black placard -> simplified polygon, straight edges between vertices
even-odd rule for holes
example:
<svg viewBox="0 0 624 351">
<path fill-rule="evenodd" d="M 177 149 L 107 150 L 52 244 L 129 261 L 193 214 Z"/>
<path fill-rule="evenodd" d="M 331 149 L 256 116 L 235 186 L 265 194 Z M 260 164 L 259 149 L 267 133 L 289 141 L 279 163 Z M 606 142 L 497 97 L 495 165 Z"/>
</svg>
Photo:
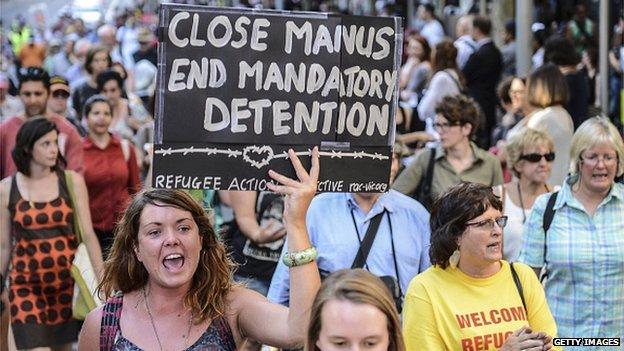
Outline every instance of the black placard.
<svg viewBox="0 0 624 351">
<path fill-rule="evenodd" d="M 269 168 L 295 178 L 294 172 L 286 155 L 288 148 L 295 150 L 305 164 L 309 163 L 310 150 L 315 146 L 321 147 L 321 170 L 319 191 L 377 192 L 387 190 L 397 101 L 397 74 L 403 33 L 400 19 L 392 17 L 361 17 L 302 12 L 263 11 L 168 4 L 162 4 L 160 13 L 159 60 L 157 92 L 153 184 L 157 187 L 198 189 L 265 190 Z"/>
</svg>

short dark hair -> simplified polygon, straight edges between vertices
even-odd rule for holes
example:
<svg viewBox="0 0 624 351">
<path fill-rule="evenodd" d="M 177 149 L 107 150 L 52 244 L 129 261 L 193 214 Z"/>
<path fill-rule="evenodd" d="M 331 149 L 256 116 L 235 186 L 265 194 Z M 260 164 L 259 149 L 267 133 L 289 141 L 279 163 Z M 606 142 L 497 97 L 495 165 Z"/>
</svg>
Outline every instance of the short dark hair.
<svg viewBox="0 0 624 351">
<path fill-rule="evenodd" d="M 109 69 L 97 75 L 96 80 L 97 84 L 97 88 L 99 92 L 102 92 L 104 86 L 108 81 L 113 80 L 117 81 L 120 90 L 123 90 L 123 79 L 119 73 L 118 72 L 111 69 Z"/>
<path fill-rule="evenodd" d="M 94 73 L 93 72 L 91 65 L 94 59 L 96 54 L 100 52 L 106 52 L 107 54 L 108 66 L 109 69 L 111 67 L 112 61 L 109 50 L 105 47 L 101 45 L 97 45 L 92 47 L 91 47 L 87 53 L 84 66 L 85 70 L 90 74 Z"/>
<path fill-rule="evenodd" d="M 23 84 L 30 81 L 42 82 L 46 90 L 49 90 L 50 84 L 50 77 L 48 73 L 44 69 L 37 67 L 27 67 L 19 70 L 18 79 L 19 77 L 19 90 L 21 90 Z"/>
<path fill-rule="evenodd" d="M 87 118 L 92 109 L 94 104 L 102 102 L 107 104 L 110 108 L 112 114 L 113 107 L 109 99 L 107 99 L 104 95 L 98 94 L 97 94 L 88 98 L 85 103 L 83 107 L 82 116 L 83 118 Z"/>
<path fill-rule="evenodd" d="M 474 135 L 479 125 L 480 117 L 480 110 L 474 99 L 459 93 L 458 95 L 452 95 L 446 96 L 436 105 L 435 112 L 436 114 L 440 114 L 452 123 L 458 123 L 461 125 L 470 124 L 472 128 L 470 136 Z"/>
<path fill-rule="evenodd" d="M 429 3 L 424 3 L 422 5 L 425 11 L 430 13 L 434 15 L 435 17 L 435 6 L 433 4 Z"/>
<path fill-rule="evenodd" d="M 493 192 L 491 187 L 483 184 L 463 182 L 452 187 L 438 198 L 434 203 L 430 218 L 431 234 L 431 245 L 429 251 L 430 261 L 432 265 L 437 265 L 444 269 L 449 266 L 449 258 L 458 247 L 457 243 L 457 239 L 462 236 L 466 229 L 469 221 L 481 215 L 491 208 L 502 211 L 502 202 Z"/>
<path fill-rule="evenodd" d="M 32 159 L 32 152 L 35 142 L 52 131 L 59 133 L 57 126 L 51 121 L 44 117 L 34 117 L 28 119 L 20 128 L 16 136 L 15 145 L 12 151 L 11 155 L 18 171 L 27 176 L 30 176 L 30 162 Z M 57 171 L 66 165 L 66 162 L 59 151 L 56 163 L 52 168 L 53 171 Z"/>
<path fill-rule="evenodd" d="M 528 78 L 526 90 L 528 103 L 533 106 L 544 108 L 556 105 L 564 105 L 568 102 L 569 96 L 569 91 L 566 79 L 557 66 L 552 63 L 546 63 L 535 70 Z"/>
<path fill-rule="evenodd" d="M 557 35 L 546 40 L 544 47 L 544 63 L 550 62 L 560 66 L 570 66 L 577 65 L 581 60 L 580 55 L 576 51 L 572 42 L 563 36 Z"/>
<path fill-rule="evenodd" d="M 510 20 L 505 23 L 505 31 L 509 34 L 515 39 L 516 37 L 516 25 L 514 20 Z"/>
<path fill-rule="evenodd" d="M 473 27 L 478 29 L 481 33 L 487 36 L 490 35 L 492 26 L 491 22 L 487 17 L 481 16 L 475 16 L 473 20 Z"/>
</svg>

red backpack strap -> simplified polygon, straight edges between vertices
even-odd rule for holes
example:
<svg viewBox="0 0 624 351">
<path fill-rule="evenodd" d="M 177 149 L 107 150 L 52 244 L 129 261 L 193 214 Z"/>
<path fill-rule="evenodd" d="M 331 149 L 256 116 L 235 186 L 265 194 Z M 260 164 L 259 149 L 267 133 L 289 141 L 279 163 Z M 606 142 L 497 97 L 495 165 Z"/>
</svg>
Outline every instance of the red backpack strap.
<svg viewBox="0 0 624 351">
<path fill-rule="evenodd" d="M 117 295 L 109 299 L 103 307 L 100 331 L 100 351 L 108 351 L 112 350 L 114 342 L 119 330 L 119 322 L 122 310 L 123 300 L 123 295 Z"/>
</svg>

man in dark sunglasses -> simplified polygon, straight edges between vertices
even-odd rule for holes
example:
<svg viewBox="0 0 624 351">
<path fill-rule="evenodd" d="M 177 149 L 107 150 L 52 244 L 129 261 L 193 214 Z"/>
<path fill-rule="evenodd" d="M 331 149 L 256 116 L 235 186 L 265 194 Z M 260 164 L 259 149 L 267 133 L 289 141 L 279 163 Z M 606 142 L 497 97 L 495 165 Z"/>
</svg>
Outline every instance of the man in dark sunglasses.
<svg viewBox="0 0 624 351">
<path fill-rule="evenodd" d="M 47 106 L 48 111 L 59 115 L 63 117 L 73 125 L 81 136 L 82 137 L 87 135 L 86 129 L 80 124 L 77 113 L 68 103 L 70 95 L 70 88 L 68 80 L 61 76 L 57 76 L 50 77 L 50 98 L 48 99 Z"/>
<path fill-rule="evenodd" d="M 24 114 L 11 117 L 0 124 L 0 179 L 15 174 L 17 170 L 12 158 L 11 153 L 15 145 L 16 136 L 21 126 L 30 118 L 43 116 L 54 122 L 59 130 L 58 144 L 61 154 L 67 162 L 67 168 L 82 173 L 83 169 L 83 154 L 80 136 L 72 124 L 61 116 L 51 111 L 47 111 L 47 105 L 50 94 L 50 77 L 46 71 L 37 67 L 30 67 L 19 70 L 19 96 L 24 106 Z"/>
</svg>

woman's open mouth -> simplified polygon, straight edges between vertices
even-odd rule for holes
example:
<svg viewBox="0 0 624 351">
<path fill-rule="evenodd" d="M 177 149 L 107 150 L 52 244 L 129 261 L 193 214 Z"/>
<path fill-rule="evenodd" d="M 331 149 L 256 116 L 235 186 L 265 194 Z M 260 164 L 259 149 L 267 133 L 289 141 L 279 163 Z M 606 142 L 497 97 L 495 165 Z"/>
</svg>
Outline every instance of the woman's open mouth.
<svg viewBox="0 0 624 351">
<path fill-rule="evenodd" d="M 170 271 L 175 271 L 179 270 L 183 267 L 185 260 L 184 256 L 180 254 L 170 254 L 166 256 L 165 257 L 162 263 L 165 268 Z"/>
</svg>

